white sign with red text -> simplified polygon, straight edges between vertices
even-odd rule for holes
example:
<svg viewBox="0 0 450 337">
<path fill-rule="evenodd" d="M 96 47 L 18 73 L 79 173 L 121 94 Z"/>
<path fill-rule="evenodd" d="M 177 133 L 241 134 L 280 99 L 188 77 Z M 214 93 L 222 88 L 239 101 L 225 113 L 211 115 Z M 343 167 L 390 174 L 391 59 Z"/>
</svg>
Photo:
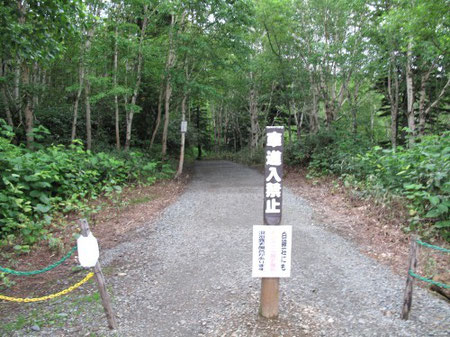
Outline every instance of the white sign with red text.
<svg viewBox="0 0 450 337">
<path fill-rule="evenodd" d="M 290 277 L 291 267 L 292 228 L 292 226 L 268 225 L 257 225 L 253 227 L 253 252 L 252 277 L 265 278 L 277 278 Z"/>
</svg>

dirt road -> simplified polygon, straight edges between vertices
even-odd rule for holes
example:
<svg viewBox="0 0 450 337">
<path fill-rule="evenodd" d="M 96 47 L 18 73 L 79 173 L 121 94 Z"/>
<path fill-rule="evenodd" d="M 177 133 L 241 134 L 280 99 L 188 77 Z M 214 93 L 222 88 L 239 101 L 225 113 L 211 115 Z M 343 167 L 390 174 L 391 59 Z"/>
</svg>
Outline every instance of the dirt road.
<svg viewBox="0 0 450 337">
<path fill-rule="evenodd" d="M 450 306 L 445 302 L 420 289 L 416 289 L 410 321 L 406 322 L 399 319 L 404 284 L 405 280 L 393 274 L 388 268 L 361 254 L 354 244 L 312 222 L 312 210 L 304 200 L 284 188 L 283 224 L 293 226 L 292 277 L 281 281 L 281 302 L 279 319 L 267 321 L 258 317 L 260 279 L 251 279 L 251 240 L 252 226 L 262 224 L 263 176 L 256 171 L 230 162 L 220 161 L 196 162 L 192 181 L 183 195 L 167 209 L 156 223 L 139 229 L 124 242 L 112 249 L 103 252 L 102 263 L 113 271 L 108 280 L 113 296 L 120 329 L 113 335 L 166 337 L 181 336 L 447 336 L 450 329 Z M 111 335 L 104 329 L 105 323 L 101 310 L 87 321 L 81 321 L 71 335 L 84 335 L 90 332 Z"/>
</svg>

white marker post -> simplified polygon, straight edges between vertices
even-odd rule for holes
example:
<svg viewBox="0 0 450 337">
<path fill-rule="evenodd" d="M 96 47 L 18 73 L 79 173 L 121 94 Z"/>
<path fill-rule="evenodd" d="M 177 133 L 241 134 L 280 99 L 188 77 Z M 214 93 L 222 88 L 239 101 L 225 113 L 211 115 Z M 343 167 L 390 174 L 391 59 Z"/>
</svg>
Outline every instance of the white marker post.
<svg viewBox="0 0 450 337">
<path fill-rule="evenodd" d="M 108 323 L 109 329 L 117 329 L 117 323 L 113 312 L 109 295 L 106 289 L 106 285 L 103 273 L 100 264 L 98 260 L 98 245 L 95 249 L 88 249 L 96 255 L 93 258 L 88 256 L 83 256 L 83 258 L 90 267 L 94 263 L 94 272 L 98 285 L 102 303 L 106 316 Z M 90 241 L 95 239 L 90 232 L 89 225 L 86 219 L 80 219 L 79 222 L 81 229 L 81 235 Z M 89 243 L 85 246 L 92 245 L 92 243 Z M 84 252 L 83 255 L 87 255 Z M 89 254 L 89 251 L 86 253 Z"/>
<path fill-rule="evenodd" d="M 252 277 L 262 277 L 261 285 L 260 314 L 266 318 L 274 318 L 278 316 L 279 308 L 279 277 L 290 277 L 291 253 L 291 246 L 292 230 L 291 226 L 280 226 L 282 213 L 282 192 L 283 158 L 284 127 L 266 127 L 267 139 L 265 153 L 264 206 L 264 226 L 254 226 L 253 233 L 253 260 Z"/>
</svg>

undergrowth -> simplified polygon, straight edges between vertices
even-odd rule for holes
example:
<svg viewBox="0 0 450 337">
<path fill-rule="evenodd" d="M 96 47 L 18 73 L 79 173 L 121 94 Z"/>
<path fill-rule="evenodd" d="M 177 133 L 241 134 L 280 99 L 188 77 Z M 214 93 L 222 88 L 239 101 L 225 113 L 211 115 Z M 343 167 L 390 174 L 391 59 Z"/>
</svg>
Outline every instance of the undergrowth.
<svg viewBox="0 0 450 337">
<path fill-rule="evenodd" d="M 37 145 L 35 150 L 29 150 L 21 146 L 17 146 L 12 143 L 14 135 L 10 127 L 0 119 L 0 246 L 15 244 L 14 249 L 19 252 L 27 252 L 33 244 L 45 238 L 51 243 L 52 236 L 49 232 L 49 226 L 55 213 L 65 213 L 82 210 L 86 207 L 88 199 L 96 198 L 100 194 L 112 194 L 120 192 L 123 185 L 134 182 L 140 182 L 146 184 L 153 184 L 157 179 L 170 177 L 174 174 L 169 164 L 164 164 L 139 151 L 119 152 L 101 152 L 95 153 L 84 150 L 81 141 L 75 141 L 70 146 L 54 145 L 45 147 Z M 39 139 L 39 132 L 34 135 Z"/>
</svg>

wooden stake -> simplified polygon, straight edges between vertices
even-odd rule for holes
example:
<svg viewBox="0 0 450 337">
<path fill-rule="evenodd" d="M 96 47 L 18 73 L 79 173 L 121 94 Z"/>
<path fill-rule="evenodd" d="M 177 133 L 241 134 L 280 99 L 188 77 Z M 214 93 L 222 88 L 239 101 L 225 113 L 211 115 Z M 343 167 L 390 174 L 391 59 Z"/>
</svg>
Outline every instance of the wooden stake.
<svg viewBox="0 0 450 337">
<path fill-rule="evenodd" d="M 109 295 L 106 289 L 106 285 L 103 273 L 99 261 L 98 261 L 94 268 L 94 272 L 98 285 L 103 307 L 107 318 L 109 329 L 117 329 L 117 323 L 113 312 Z M 90 231 L 88 223 L 86 219 L 80 219 L 79 221 L 81 228 L 81 235 L 87 237 Z"/>
<path fill-rule="evenodd" d="M 278 317 L 279 311 L 279 278 L 262 278 L 261 285 L 260 312 L 259 310 L 260 315 L 266 318 L 274 318 Z"/>
<path fill-rule="evenodd" d="M 407 276 L 406 284 L 403 303 L 401 319 L 408 320 L 411 308 L 412 302 L 413 288 L 414 278 L 409 274 L 409 270 L 415 273 L 417 266 L 417 241 L 416 243 L 417 237 L 412 235 L 411 240 L 409 262 Z"/>
</svg>

